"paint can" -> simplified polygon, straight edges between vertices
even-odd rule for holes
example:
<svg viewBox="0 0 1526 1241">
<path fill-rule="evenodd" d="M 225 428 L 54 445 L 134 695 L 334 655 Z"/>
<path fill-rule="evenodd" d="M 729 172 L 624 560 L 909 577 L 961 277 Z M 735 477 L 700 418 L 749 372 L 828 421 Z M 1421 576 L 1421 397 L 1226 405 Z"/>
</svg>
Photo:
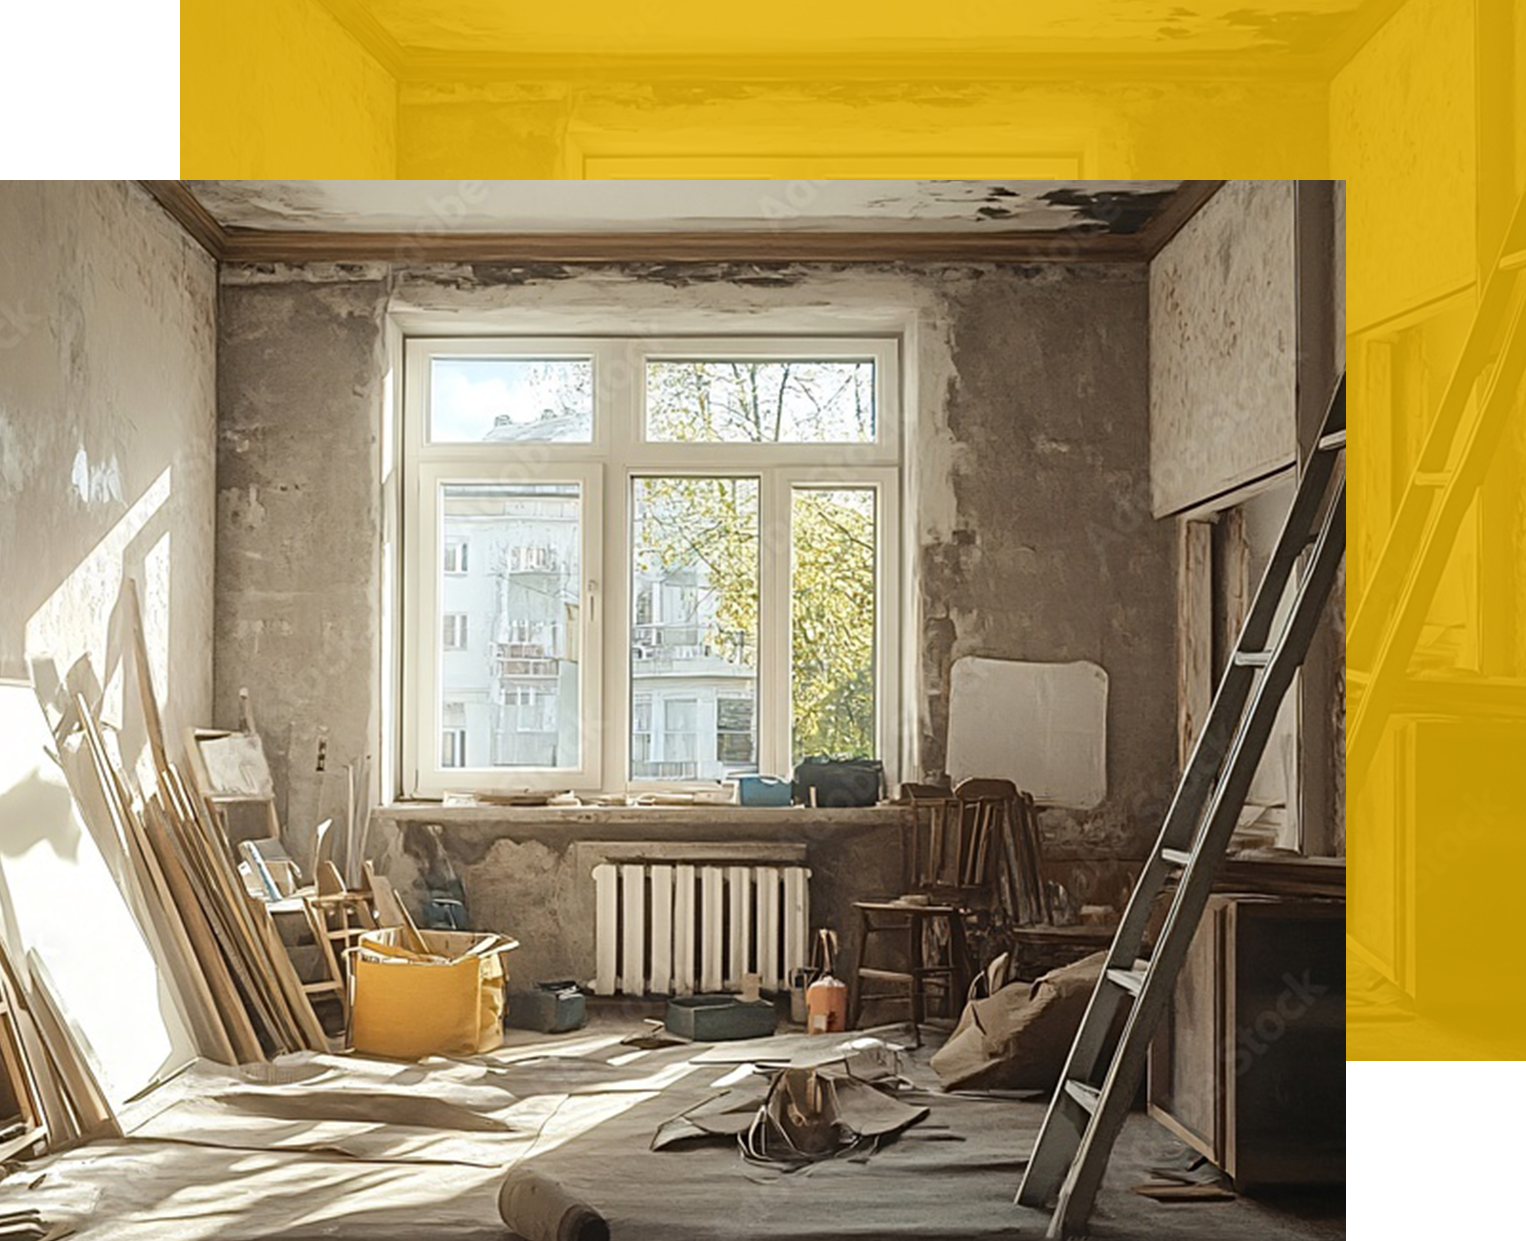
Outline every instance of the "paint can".
<svg viewBox="0 0 1526 1241">
<path fill-rule="evenodd" d="M 810 1034 L 834 1033 L 843 1032 L 846 1028 L 848 1000 L 848 990 L 846 984 L 829 974 L 825 974 L 810 985 L 806 990 L 807 1030 Z"/>
</svg>

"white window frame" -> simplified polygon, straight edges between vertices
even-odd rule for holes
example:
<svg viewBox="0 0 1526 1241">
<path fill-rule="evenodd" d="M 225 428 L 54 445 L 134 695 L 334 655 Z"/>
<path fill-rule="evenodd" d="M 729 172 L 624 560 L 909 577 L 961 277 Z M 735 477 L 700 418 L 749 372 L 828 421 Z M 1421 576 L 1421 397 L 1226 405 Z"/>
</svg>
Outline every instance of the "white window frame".
<svg viewBox="0 0 1526 1241">
<path fill-rule="evenodd" d="M 443 613 L 442 618 L 442 651 L 467 651 L 467 613 Z"/>
<path fill-rule="evenodd" d="M 876 659 L 877 749 L 893 788 L 902 754 L 901 685 L 902 440 L 901 343 L 898 335 L 849 336 L 753 336 L 408 338 L 404 343 L 403 482 L 403 670 L 401 722 L 404 794 L 428 798 L 459 790 L 506 791 L 524 789 L 648 792 L 671 788 L 713 787 L 713 782 L 669 782 L 631 778 L 630 598 L 634 480 L 643 476 L 734 476 L 760 479 L 760 618 L 757 707 L 759 771 L 781 774 L 790 772 L 790 506 L 794 486 L 867 487 L 876 491 Z M 423 652 L 409 634 L 438 634 L 439 538 L 436 496 L 445 482 L 579 482 L 583 488 L 581 691 L 582 749 L 576 769 L 440 769 L 438 653 Z M 871 360 L 875 363 L 876 439 L 866 444 L 706 444 L 648 441 L 645 437 L 645 361 L 705 358 L 720 360 Z M 427 443 L 431 358 L 476 356 L 549 360 L 592 357 L 594 365 L 594 425 L 591 443 Z"/>
</svg>

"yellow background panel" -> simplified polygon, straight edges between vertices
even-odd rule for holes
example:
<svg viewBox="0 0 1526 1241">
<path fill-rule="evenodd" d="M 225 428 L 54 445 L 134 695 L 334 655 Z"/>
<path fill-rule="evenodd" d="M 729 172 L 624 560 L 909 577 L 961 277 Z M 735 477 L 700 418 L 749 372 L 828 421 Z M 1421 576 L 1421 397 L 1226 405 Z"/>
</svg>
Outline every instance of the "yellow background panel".
<svg viewBox="0 0 1526 1241">
<path fill-rule="evenodd" d="M 1353 613 L 1378 561 L 1422 442 L 1475 317 L 1481 273 L 1491 266 L 1526 174 L 1526 19 L 1512 0 L 1300 0 L 1255 8 L 1237 0 L 1191 4 L 1090 0 L 1055 5 L 787 4 L 766 10 L 683 3 L 590 3 L 535 8 L 475 0 L 275 0 L 257 5 L 184 0 L 182 175 L 191 178 L 1201 178 L 1333 178 L 1346 180 L 1351 472 L 1349 594 Z M 1465 705 L 1394 719 L 1371 766 L 1348 780 L 1350 996 L 1349 1054 L 1357 1059 L 1526 1055 L 1526 1000 L 1501 965 L 1513 958 L 1525 835 L 1519 820 L 1523 709 L 1484 714 Z M 1515 413 L 1427 608 L 1416 659 L 1434 674 L 1510 684 L 1526 675 L 1526 593 L 1518 567 L 1526 534 L 1522 433 Z"/>
</svg>

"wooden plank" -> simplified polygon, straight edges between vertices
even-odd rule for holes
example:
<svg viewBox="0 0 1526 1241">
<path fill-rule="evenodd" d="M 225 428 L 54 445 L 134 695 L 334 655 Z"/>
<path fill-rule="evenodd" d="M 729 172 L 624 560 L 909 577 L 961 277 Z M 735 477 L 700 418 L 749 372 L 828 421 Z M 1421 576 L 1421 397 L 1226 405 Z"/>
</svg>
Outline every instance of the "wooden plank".
<svg viewBox="0 0 1526 1241">
<path fill-rule="evenodd" d="M 619 991 L 625 994 L 639 996 L 645 993 L 644 960 L 645 956 L 646 906 L 645 866 L 627 864 L 621 866 L 621 885 L 620 902 L 622 935 Z"/>
<path fill-rule="evenodd" d="M 673 889 L 674 867 L 655 865 L 650 868 L 651 910 L 650 939 L 650 975 L 649 988 L 652 993 L 660 995 L 670 994 L 672 989 L 673 905 Z"/>
<path fill-rule="evenodd" d="M 162 806 L 155 800 L 145 805 L 144 828 L 185 928 L 190 943 L 238 1062 L 247 1063 L 265 1059 L 257 1036 L 237 990 L 215 934 L 172 841 Z"/>
<path fill-rule="evenodd" d="M 1213 653 L 1212 525 L 1206 522 L 1178 519 L 1177 640 L 1178 770 L 1184 770 L 1211 704 L 1214 680 Z"/>
<path fill-rule="evenodd" d="M 245 894 L 243 899 L 255 923 L 256 930 L 265 946 L 276 980 L 295 1019 L 305 1046 L 311 1050 L 325 1052 L 331 1050 L 330 1041 L 315 1013 L 276 930 L 264 903 Z"/>
<path fill-rule="evenodd" d="M 165 770 L 170 763 L 166 752 L 163 726 L 157 699 L 154 692 L 145 632 L 136 581 L 128 575 L 123 582 L 123 601 L 139 691 L 139 701 L 156 773 Z"/>
<path fill-rule="evenodd" d="M 674 868 L 675 884 L 673 913 L 675 994 L 691 995 L 694 989 L 696 936 L 695 917 L 695 892 L 696 874 L 694 865 L 681 863 Z"/>
<path fill-rule="evenodd" d="M 752 948 L 751 867 L 733 866 L 727 870 L 725 889 L 727 916 L 727 962 L 725 978 L 728 987 L 739 988 L 744 974 L 751 972 Z"/>
<path fill-rule="evenodd" d="M 700 989 L 704 992 L 719 992 L 723 984 L 724 873 L 720 867 L 706 866 L 701 869 L 701 898 Z"/>
<path fill-rule="evenodd" d="M 278 1033 L 277 1050 L 298 1050 L 308 1045 L 298 1013 L 293 1012 L 266 942 L 247 903 L 247 897 L 207 805 L 191 796 L 177 770 L 171 767 L 168 784 L 177 791 L 180 811 L 181 843 L 199 871 L 211 905 L 224 920 L 233 948 L 242 959 L 259 1006 Z M 278 955 L 289 967 L 283 947 Z"/>
<path fill-rule="evenodd" d="M 27 967 L 32 980 L 32 997 L 41 1032 L 58 1069 L 81 1136 L 87 1139 L 122 1136 L 122 1131 L 87 1056 L 84 1038 L 68 1021 L 58 1001 L 56 989 L 42 959 L 32 950 L 27 953 Z"/>
<path fill-rule="evenodd" d="M 617 971 L 618 907 L 617 869 L 607 863 L 593 869 L 595 889 L 596 963 L 594 990 L 596 995 L 614 995 Z"/>
<path fill-rule="evenodd" d="M 0 941 L 0 997 L 5 1003 L 16 1031 L 23 1060 L 32 1083 L 32 1097 L 39 1110 L 41 1121 L 47 1129 L 49 1149 L 60 1149 L 79 1135 L 62 1093 L 59 1080 L 53 1070 L 38 1024 L 4 944 Z"/>
</svg>

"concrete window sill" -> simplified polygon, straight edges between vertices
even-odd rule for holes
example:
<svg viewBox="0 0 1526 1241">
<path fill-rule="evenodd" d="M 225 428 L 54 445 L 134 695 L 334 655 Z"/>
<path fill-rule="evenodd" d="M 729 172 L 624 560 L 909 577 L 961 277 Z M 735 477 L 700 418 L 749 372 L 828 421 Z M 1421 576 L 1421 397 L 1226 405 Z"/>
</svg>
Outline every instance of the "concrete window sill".
<svg viewBox="0 0 1526 1241">
<path fill-rule="evenodd" d="M 377 817 L 399 823 L 422 822 L 456 825 L 518 825 L 542 827 L 638 827 L 660 823 L 773 831 L 806 830 L 837 827 L 848 828 L 902 824 L 910 813 L 908 807 L 891 805 L 848 808 L 705 806 L 600 807 L 447 806 L 425 802 L 397 802 L 378 808 Z"/>
</svg>

